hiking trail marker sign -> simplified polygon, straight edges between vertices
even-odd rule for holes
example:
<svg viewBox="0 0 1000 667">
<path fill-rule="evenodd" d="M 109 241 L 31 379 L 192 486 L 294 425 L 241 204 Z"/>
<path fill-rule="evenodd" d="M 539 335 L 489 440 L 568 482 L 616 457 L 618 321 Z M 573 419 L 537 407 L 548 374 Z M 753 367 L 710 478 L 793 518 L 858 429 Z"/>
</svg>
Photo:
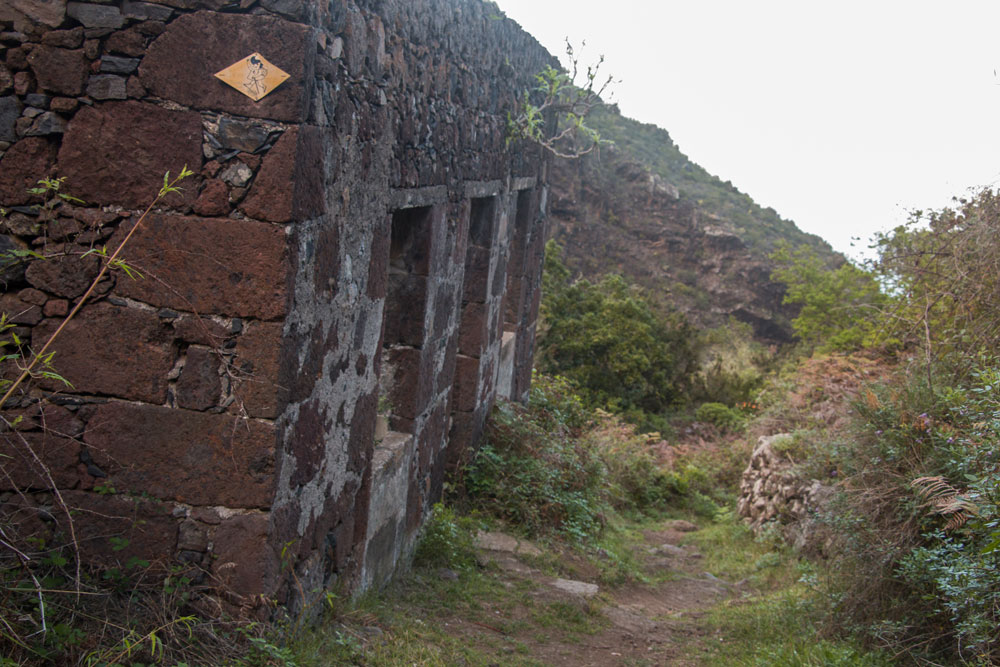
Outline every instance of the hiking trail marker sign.
<svg viewBox="0 0 1000 667">
<path fill-rule="evenodd" d="M 260 54 L 255 52 L 215 74 L 216 77 L 253 100 L 258 101 L 267 95 L 291 76 L 268 61 Z"/>
</svg>

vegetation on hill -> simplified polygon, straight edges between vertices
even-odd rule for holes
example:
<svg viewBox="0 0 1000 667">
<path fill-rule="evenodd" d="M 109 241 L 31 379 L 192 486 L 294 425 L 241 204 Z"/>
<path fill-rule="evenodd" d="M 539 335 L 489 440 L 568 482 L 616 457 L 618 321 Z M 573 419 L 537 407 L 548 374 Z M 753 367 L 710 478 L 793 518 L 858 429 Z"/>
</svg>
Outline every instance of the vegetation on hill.
<svg viewBox="0 0 1000 667">
<path fill-rule="evenodd" d="M 836 261 L 836 257 L 827 243 L 818 236 L 801 231 L 792 221 L 784 219 L 773 208 L 763 208 L 748 195 L 740 191 L 729 181 L 724 182 L 688 158 L 673 141 L 667 131 L 652 124 L 645 124 L 621 115 L 615 105 L 595 108 L 588 119 L 591 126 L 599 132 L 602 138 L 613 143 L 616 149 L 627 153 L 646 166 L 653 172 L 678 188 L 681 197 L 694 203 L 700 211 L 722 224 L 726 224 L 752 247 L 763 253 L 771 251 L 782 241 L 796 247 L 802 245 L 812 248 L 827 261 Z"/>
</svg>

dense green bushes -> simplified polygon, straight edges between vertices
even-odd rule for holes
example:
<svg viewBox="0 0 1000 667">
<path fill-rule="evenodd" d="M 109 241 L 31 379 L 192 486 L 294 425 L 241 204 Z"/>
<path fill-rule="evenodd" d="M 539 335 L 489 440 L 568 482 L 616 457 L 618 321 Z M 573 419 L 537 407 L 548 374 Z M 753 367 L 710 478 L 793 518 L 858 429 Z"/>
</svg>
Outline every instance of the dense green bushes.
<svg viewBox="0 0 1000 667">
<path fill-rule="evenodd" d="M 844 543 L 833 563 L 840 622 L 900 651 L 937 659 L 952 654 L 968 659 L 1000 660 L 1000 550 L 1000 486 L 997 475 L 1000 456 L 996 446 L 1000 432 L 1000 369 L 994 367 L 977 370 L 971 383 L 956 383 L 938 369 L 929 376 L 922 367 L 905 370 L 891 383 L 872 387 L 856 402 L 856 435 L 836 457 L 846 478 L 844 502 L 832 522 Z"/>
<path fill-rule="evenodd" d="M 602 408 L 626 415 L 630 420 L 651 429 L 666 428 L 662 416 L 685 395 L 696 367 L 695 333 L 679 314 L 669 317 L 658 314 L 639 290 L 619 276 L 608 276 L 595 285 L 586 280 L 570 281 L 570 275 L 560 258 L 561 248 L 551 240 L 546 247 L 542 310 L 544 324 L 540 333 L 537 366 L 545 373 L 562 375 L 572 380 L 588 406 Z"/>
<path fill-rule="evenodd" d="M 854 403 L 850 431 L 838 434 L 824 455 L 841 481 L 842 498 L 828 511 L 828 521 L 837 538 L 828 591 L 833 595 L 836 627 L 854 631 L 915 661 L 997 664 L 1000 660 L 1000 442 L 1000 360 L 995 356 L 1000 340 L 1000 194 L 987 190 L 951 210 L 915 215 L 910 222 L 874 239 L 879 256 L 864 269 L 848 265 L 825 271 L 813 256 L 778 254 L 784 263 L 775 274 L 789 285 L 789 299 L 804 306 L 795 326 L 803 341 L 814 349 L 849 349 L 877 346 L 896 355 L 900 365 L 894 378 L 868 386 Z"/>
</svg>

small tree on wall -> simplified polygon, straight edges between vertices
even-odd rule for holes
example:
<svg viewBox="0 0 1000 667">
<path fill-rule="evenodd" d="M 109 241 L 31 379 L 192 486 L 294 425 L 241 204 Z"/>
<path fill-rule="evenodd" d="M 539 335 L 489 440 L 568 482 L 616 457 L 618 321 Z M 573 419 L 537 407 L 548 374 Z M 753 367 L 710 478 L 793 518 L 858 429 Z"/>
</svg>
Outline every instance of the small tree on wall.
<svg viewBox="0 0 1000 667">
<path fill-rule="evenodd" d="M 604 103 L 602 97 L 615 82 L 612 75 L 605 79 L 599 74 L 605 58 L 601 55 L 595 64 L 587 66 L 584 74 L 572 43 L 566 41 L 566 52 L 570 65 L 569 72 L 548 65 L 534 76 L 538 85 L 532 90 L 526 90 L 516 112 L 508 112 L 508 126 L 507 143 L 520 139 L 533 142 L 558 157 L 571 159 L 578 158 L 595 150 L 603 143 L 610 143 L 601 138 L 597 130 L 587 125 L 586 118 L 594 108 Z"/>
</svg>

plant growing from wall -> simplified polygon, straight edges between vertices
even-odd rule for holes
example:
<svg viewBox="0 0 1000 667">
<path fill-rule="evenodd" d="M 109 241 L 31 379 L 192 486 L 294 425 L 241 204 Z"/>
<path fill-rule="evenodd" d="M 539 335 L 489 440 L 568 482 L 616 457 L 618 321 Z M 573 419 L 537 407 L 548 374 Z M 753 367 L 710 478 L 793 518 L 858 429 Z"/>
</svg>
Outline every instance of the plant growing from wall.
<svg viewBox="0 0 1000 667">
<path fill-rule="evenodd" d="M 573 159 L 588 154 L 607 142 L 601 139 L 599 132 L 587 123 L 587 117 L 593 109 L 603 104 L 602 97 L 614 82 L 613 75 L 604 79 L 599 72 L 604 60 L 603 55 L 583 72 L 572 44 L 567 39 L 566 54 L 571 67 L 569 72 L 548 65 L 535 75 L 535 89 L 524 91 L 523 98 L 514 112 L 507 112 L 507 144 L 520 139 L 535 143 L 558 157 Z"/>
</svg>

